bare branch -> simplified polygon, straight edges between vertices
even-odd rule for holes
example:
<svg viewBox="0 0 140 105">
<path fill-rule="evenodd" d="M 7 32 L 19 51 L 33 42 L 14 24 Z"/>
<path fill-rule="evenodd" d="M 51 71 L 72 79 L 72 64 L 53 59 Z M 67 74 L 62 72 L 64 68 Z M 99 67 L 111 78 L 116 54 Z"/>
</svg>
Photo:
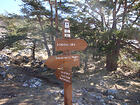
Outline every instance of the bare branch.
<svg viewBox="0 0 140 105">
<path fill-rule="evenodd" d="M 105 20 L 106 20 L 105 17 L 105 15 L 103 13 L 102 8 L 98 9 L 100 10 L 100 14 L 102 15 L 100 15 L 102 20 L 102 24 L 106 24 L 105 25 L 109 30 L 109 28 Z"/>
<path fill-rule="evenodd" d="M 122 20 L 122 30 L 124 27 L 125 19 L 127 11 L 127 0 L 125 0 L 124 3 L 124 10 Z"/>
<path fill-rule="evenodd" d="M 134 21 L 131 21 L 132 23 L 133 26 L 139 18 L 140 16 L 139 14 Z"/>
<path fill-rule="evenodd" d="M 116 29 L 116 25 L 117 21 L 116 16 L 116 10 L 117 0 L 115 0 L 114 4 L 113 15 L 113 20 L 112 29 Z"/>
<path fill-rule="evenodd" d="M 137 1 L 139 0 L 134 0 L 131 4 L 127 6 L 127 9 L 131 8 L 133 4 Z"/>
<path fill-rule="evenodd" d="M 118 13 L 122 4 L 122 2 L 120 2 L 118 7 L 116 11 L 116 15 Z"/>
</svg>

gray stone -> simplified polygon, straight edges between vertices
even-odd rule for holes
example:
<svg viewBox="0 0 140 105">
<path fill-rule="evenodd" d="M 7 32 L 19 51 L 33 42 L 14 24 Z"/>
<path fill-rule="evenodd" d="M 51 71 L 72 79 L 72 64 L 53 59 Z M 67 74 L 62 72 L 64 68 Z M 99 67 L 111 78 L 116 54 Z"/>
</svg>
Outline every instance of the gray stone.
<svg viewBox="0 0 140 105">
<path fill-rule="evenodd" d="M 64 90 L 61 90 L 60 93 L 63 97 L 64 95 Z"/>
<path fill-rule="evenodd" d="M 114 89 L 109 89 L 106 91 L 108 95 L 114 95 L 118 93 L 118 90 Z"/>
<path fill-rule="evenodd" d="M 28 87 L 32 88 L 41 86 L 42 84 L 42 80 L 41 80 L 37 78 L 33 78 L 29 80 L 26 80 L 23 84 L 24 87 Z"/>
<path fill-rule="evenodd" d="M 116 102 L 109 102 L 108 105 L 118 105 Z M 119 104 L 119 105 L 121 105 Z"/>
<path fill-rule="evenodd" d="M 10 57 L 9 59 L 9 56 L 5 55 L 0 55 L 0 62 L 4 62 L 9 61 Z"/>
<path fill-rule="evenodd" d="M 106 97 L 110 100 L 114 99 L 114 96 L 110 95 Z"/>
<path fill-rule="evenodd" d="M 102 105 L 106 105 L 106 103 L 102 103 Z"/>
<path fill-rule="evenodd" d="M 0 76 L 1 74 L 2 78 L 5 78 L 6 76 L 6 72 L 4 71 L 0 71 Z"/>
<path fill-rule="evenodd" d="M 89 93 L 90 96 L 95 97 L 96 97 L 96 94 L 94 93 Z"/>
<path fill-rule="evenodd" d="M 76 98 L 72 98 L 72 102 L 75 103 L 77 102 L 77 99 Z"/>
<path fill-rule="evenodd" d="M 100 102 L 104 103 L 104 99 L 100 99 Z"/>
<path fill-rule="evenodd" d="M 100 96 L 96 96 L 96 99 L 100 100 L 102 97 Z"/>
</svg>

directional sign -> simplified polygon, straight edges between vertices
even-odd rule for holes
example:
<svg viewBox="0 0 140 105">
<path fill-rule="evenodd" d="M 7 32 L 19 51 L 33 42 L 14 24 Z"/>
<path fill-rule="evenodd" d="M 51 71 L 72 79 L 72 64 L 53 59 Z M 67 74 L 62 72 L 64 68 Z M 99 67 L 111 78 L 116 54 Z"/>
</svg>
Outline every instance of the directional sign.
<svg viewBox="0 0 140 105">
<path fill-rule="evenodd" d="M 65 19 L 64 22 L 64 28 L 68 28 L 69 30 L 70 26 L 70 23 L 68 19 Z"/>
<path fill-rule="evenodd" d="M 72 73 L 71 72 L 64 70 L 56 70 L 55 74 L 58 79 L 64 82 L 69 83 L 71 84 L 72 78 L 71 74 L 72 76 Z"/>
<path fill-rule="evenodd" d="M 50 68 L 54 69 L 63 68 L 61 67 L 65 68 L 70 67 L 75 67 L 80 65 L 79 60 L 80 59 L 79 55 L 60 55 L 58 56 L 51 56 L 47 59 L 45 64 Z"/>
<path fill-rule="evenodd" d="M 63 33 L 62 31 L 63 38 L 70 38 L 71 37 L 70 32 L 70 21 L 66 19 L 64 20 L 63 29 Z"/>
<path fill-rule="evenodd" d="M 55 50 L 58 51 L 77 51 L 84 50 L 87 46 L 86 40 L 85 42 L 83 39 L 56 39 L 55 44 Z"/>
<path fill-rule="evenodd" d="M 64 29 L 64 33 L 70 33 L 70 30 L 68 29 Z"/>
</svg>

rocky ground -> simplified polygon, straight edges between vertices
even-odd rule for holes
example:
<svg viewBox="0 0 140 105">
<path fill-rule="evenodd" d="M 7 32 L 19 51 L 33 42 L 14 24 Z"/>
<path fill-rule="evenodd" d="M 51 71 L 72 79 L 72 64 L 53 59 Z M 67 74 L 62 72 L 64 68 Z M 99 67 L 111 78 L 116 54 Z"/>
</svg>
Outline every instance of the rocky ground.
<svg viewBox="0 0 140 105">
<path fill-rule="evenodd" d="M 63 83 L 56 79 L 56 78 L 52 70 L 48 69 L 49 68 L 44 67 L 43 63 L 45 62 L 40 59 L 37 59 L 34 61 L 31 60 L 30 57 L 24 55 L 24 56 L 19 53 L 11 56 L 11 53 L 6 53 L 2 52 L 0 55 L 0 105 L 63 105 L 64 100 L 64 96 Z M 139 70 L 131 72 L 131 69 L 128 73 L 128 71 L 124 71 L 124 68 L 120 68 L 115 72 L 108 72 L 104 69 L 104 65 L 105 64 L 100 61 L 92 62 L 88 63 L 88 70 L 84 73 L 81 69 L 73 74 L 72 84 L 73 86 L 73 105 L 140 105 L 140 79 Z"/>
</svg>

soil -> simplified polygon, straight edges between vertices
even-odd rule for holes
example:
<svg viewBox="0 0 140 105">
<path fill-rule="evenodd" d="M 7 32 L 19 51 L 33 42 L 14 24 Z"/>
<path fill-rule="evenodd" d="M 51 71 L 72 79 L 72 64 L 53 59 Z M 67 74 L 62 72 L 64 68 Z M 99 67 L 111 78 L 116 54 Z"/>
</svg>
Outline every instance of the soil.
<svg viewBox="0 0 140 105">
<path fill-rule="evenodd" d="M 121 68 L 114 72 L 108 72 L 104 68 L 104 63 L 94 61 L 89 63 L 87 71 L 84 72 L 83 69 L 78 70 L 74 73 L 72 78 L 73 92 L 77 96 L 73 96 L 73 105 L 140 105 L 140 78 L 138 74 L 140 72 L 125 71 L 121 69 Z M 47 69 L 47 71 L 37 72 L 45 68 L 39 67 L 38 68 L 32 67 L 26 67 L 23 65 L 11 65 L 9 66 L 11 70 L 11 71 L 6 74 L 8 75 L 4 78 L 0 78 L 0 105 L 63 105 L 63 83 L 56 79 L 56 78 L 52 70 Z M 37 85 L 29 86 L 30 82 L 32 81 L 28 81 L 29 83 L 27 86 L 25 83 L 26 81 L 32 79 L 33 78 L 38 78 L 34 80 L 40 79 L 41 85 Z M 98 95 L 102 97 L 102 99 L 98 98 L 101 100 L 99 101 L 104 100 L 102 103 L 98 103 L 96 99 L 92 98 L 92 100 L 90 94 L 95 94 L 97 97 Z M 80 90 L 86 90 L 85 95 L 83 91 L 78 97 L 78 92 Z M 110 89 L 111 89 L 117 90 L 116 94 L 115 92 L 109 93 Z M 81 102 L 83 104 L 80 104 L 79 99 Z"/>
</svg>

